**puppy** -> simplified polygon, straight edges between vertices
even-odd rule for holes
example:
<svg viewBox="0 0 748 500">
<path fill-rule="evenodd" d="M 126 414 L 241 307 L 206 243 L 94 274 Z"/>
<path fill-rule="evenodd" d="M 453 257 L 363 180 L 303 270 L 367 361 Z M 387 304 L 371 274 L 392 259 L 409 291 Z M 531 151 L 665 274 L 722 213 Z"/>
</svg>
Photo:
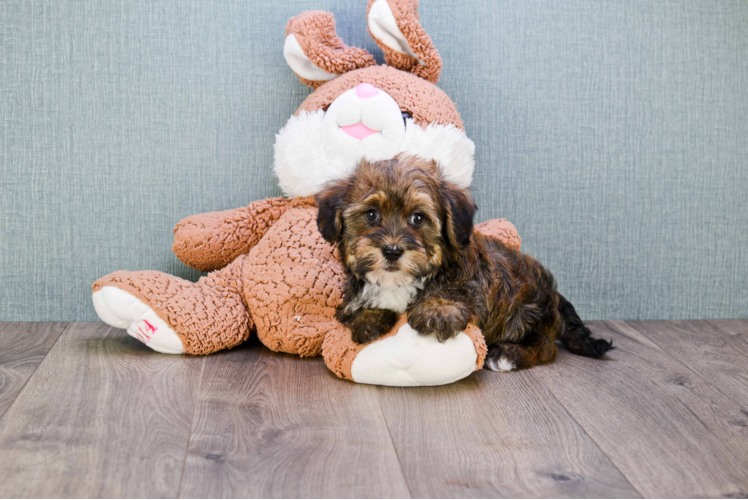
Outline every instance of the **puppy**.
<svg viewBox="0 0 748 500">
<path fill-rule="evenodd" d="M 441 342 L 464 330 L 471 321 L 481 328 L 489 349 L 484 366 L 494 370 L 509 371 L 552 361 L 556 354 L 555 339 L 559 339 L 573 353 L 599 358 L 613 346 L 610 342 L 592 338 L 571 304 L 557 292 L 553 275 L 532 257 L 507 247 L 501 241 L 472 232 L 476 206 L 467 192 L 444 179 L 435 164 L 408 157 L 393 160 L 370 163 L 364 161 L 349 178 L 328 186 L 317 196 L 319 230 L 326 241 L 338 245 L 348 277 L 343 303 L 337 313 L 338 319 L 351 330 L 353 340 L 359 344 L 373 341 L 392 329 L 400 314 L 407 312 L 409 325 L 422 334 L 434 334 Z"/>
</svg>

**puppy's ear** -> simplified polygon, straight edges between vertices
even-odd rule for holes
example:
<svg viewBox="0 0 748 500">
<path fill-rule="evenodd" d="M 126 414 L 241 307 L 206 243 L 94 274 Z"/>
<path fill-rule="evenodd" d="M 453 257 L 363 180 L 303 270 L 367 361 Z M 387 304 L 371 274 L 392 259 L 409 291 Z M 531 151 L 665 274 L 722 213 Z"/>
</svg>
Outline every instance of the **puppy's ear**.
<svg viewBox="0 0 748 500">
<path fill-rule="evenodd" d="M 443 201 L 445 205 L 445 220 L 443 226 L 444 239 L 455 248 L 460 248 L 466 246 L 469 242 L 473 232 L 473 221 L 477 207 L 466 191 L 448 182 L 444 182 L 441 189 Z"/>
<path fill-rule="evenodd" d="M 333 244 L 339 241 L 342 235 L 343 227 L 343 207 L 349 184 L 347 181 L 341 181 L 328 186 L 315 197 L 318 205 L 318 215 L 317 220 L 318 228 L 324 239 L 330 243 Z"/>
</svg>

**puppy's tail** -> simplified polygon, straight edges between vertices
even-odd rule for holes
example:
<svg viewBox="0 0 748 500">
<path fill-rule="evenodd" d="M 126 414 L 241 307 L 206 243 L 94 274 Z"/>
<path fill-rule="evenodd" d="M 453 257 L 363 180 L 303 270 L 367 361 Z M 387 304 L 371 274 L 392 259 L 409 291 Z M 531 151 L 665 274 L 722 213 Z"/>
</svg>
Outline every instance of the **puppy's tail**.
<svg viewBox="0 0 748 500">
<path fill-rule="evenodd" d="M 597 339 L 591 336 L 591 331 L 587 328 L 579 317 L 571 303 L 559 293 L 559 302 L 558 309 L 561 317 L 564 323 L 564 328 L 560 336 L 560 339 L 566 349 L 575 354 L 589 357 L 598 358 L 602 357 L 606 352 L 614 348 L 612 341 L 608 341 L 601 339 Z"/>
</svg>

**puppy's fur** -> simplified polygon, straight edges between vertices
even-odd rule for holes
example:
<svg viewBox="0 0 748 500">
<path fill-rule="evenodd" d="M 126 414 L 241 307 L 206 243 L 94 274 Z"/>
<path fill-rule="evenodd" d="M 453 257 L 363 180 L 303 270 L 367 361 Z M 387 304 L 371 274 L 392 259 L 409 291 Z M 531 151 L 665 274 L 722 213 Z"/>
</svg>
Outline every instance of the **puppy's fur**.
<svg viewBox="0 0 748 500">
<path fill-rule="evenodd" d="M 555 338 L 559 338 L 571 352 L 598 358 L 613 346 L 610 342 L 592 338 L 571 304 L 558 293 L 552 274 L 533 258 L 507 247 L 498 240 L 472 232 L 476 206 L 467 193 L 444 179 L 434 164 L 407 157 L 373 163 L 363 162 L 349 178 L 329 186 L 316 197 L 319 207 L 318 226 L 327 242 L 337 243 L 349 275 L 343 303 L 338 312 L 338 319 L 350 329 L 355 343 L 373 341 L 392 329 L 400 313 L 407 312 L 409 324 L 421 334 L 434 334 L 441 342 L 460 332 L 472 321 L 482 330 L 489 349 L 485 365 L 489 368 L 503 371 L 526 368 L 553 360 L 556 354 Z"/>
</svg>

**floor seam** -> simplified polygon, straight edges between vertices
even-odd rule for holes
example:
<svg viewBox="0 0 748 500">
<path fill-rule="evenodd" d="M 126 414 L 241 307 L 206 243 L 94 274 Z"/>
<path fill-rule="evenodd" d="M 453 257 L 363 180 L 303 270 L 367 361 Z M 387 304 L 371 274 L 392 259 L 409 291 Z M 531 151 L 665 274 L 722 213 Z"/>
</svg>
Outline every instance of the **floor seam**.
<svg viewBox="0 0 748 500">
<path fill-rule="evenodd" d="M 199 381 L 196 393 L 195 402 L 190 423 L 190 428 L 186 445 L 182 467 L 176 498 L 181 498 L 181 490 L 186 467 L 186 461 L 188 456 L 193 429 L 198 406 L 200 393 L 203 379 L 203 375 L 206 362 L 206 357 L 203 356 L 200 371 Z"/>
<path fill-rule="evenodd" d="M 610 456 L 609 456 L 594 438 L 579 421 L 578 421 L 567 407 L 545 383 L 545 382 L 533 374 L 531 374 L 537 383 L 541 384 L 548 392 L 555 401 L 563 408 L 565 413 L 571 418 L 573 422 L 577 424 L 582 431 L 595 445 L 600 452 L 607 458 L 610 463 L 621 475 L 631 487 L 635 491 L 639 494 L 642 499 L 647 498 L 631 481 L 623 472 Z"/>
<path fill-rule="evenodd" d="M 24 383 L 20 390 L 16 396 L 0 417 L 0 424 L 16 403 L 29 383 L 36 374 L 43 363 L 46 359 L 49 354 L 55 346 L 59 340 L 66 332 L 73 323 L 71 322 L 65 322 L 62 330 L 50 347 L 44 355 L 42 359 L 37 366 L 34 371 Z"/>
<path fill-rule="evenodd" d="M 379 393 L 382 389 L 378 387 L 375 387 L 376 392 L 375 396 L 378 404 L 383 421 L 388 432 L 394 453 L 395 453 L 402 476 L 410 498 L 415 498 L 412 493 L 410 485 L 407 478 L 396 446 L 393 439 L 389 425 L 383 411 L 381 403 L 379 396 Z"/>
</svg>

